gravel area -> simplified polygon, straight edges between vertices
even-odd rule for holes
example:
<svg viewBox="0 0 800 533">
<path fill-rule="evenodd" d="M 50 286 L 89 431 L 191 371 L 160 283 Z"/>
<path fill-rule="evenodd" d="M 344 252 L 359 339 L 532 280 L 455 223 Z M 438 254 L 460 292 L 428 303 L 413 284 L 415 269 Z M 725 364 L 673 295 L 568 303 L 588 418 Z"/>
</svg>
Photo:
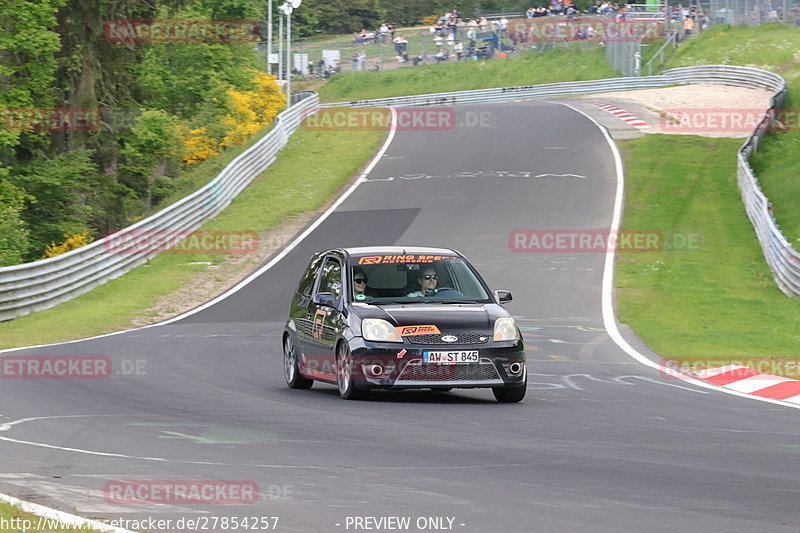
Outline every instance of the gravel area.
<svg viewBox="0 0 800 533">
<path fill-rule="evenodd" d="M 768 109 L 772 91 L 709 84 L 699 84 L 655 89 L 603 93 L 591 96 L 595 99 L 611 98 L 627 100 L 645 107 L 661 118 L 638 117 L 648 121 L 652 128 L 641 130 L 646 133 L 689 134 L 711 137 L 746 137 L 755 127 L 762 114 Z"/>
</svg>

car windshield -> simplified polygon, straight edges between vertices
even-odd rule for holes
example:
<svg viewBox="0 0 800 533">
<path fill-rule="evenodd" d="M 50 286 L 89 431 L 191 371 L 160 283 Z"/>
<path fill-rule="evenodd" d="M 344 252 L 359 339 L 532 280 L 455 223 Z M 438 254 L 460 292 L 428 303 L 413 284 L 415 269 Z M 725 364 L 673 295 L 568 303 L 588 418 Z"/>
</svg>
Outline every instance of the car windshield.
<svg viewBox="0 0 800 533">
<path fill-rule="evenodd" d="M 387 255 L 356 256 L 350 259 L 348 273 L 353 300 L 371 304 L 392 303 L 460 303 L 479 302 L 484 303 L 492 301 L 483 284 L 468 264 L 461 257 L 440 255 Z"/>
</svg>

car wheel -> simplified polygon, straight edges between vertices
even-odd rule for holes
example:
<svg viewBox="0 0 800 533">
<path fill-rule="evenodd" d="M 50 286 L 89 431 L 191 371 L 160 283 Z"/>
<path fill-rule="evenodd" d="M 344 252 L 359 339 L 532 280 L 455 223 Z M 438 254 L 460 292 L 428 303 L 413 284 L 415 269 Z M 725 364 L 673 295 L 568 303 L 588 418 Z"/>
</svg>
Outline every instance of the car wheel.
<svg viewBox="0 0 800 533">
<path fill-rule="evenodd" d="M 337 349 L 336 361 L 337 383 L 340 397 L 347 400 L 362 399 L 368 395 L 368 391 L 361 390 L 356 388 L 352 370 L 353 366 L 352 357 L 349 348 L 346 343 L 341 343 Z"/>
<path fill-rule="evenodd" d="M 291 334 L 285 335 L 283 347 L 284 351 L 284 370 L 285 378 L 289 388 L 296 389 L 307 389 L 311 388 L 314 382 L 304 377 L 300 374 L 299 369 L 296 348 Z"/>
<path fill-rule="evenodd" d="M 493 393 L 497 401 L 503 403 L 513 403 L 520 402 L 525 397 L 527 389 L 526 382 L 523 385 L 514 387 L 501 387 L 493 388 Z"/>
</svg>

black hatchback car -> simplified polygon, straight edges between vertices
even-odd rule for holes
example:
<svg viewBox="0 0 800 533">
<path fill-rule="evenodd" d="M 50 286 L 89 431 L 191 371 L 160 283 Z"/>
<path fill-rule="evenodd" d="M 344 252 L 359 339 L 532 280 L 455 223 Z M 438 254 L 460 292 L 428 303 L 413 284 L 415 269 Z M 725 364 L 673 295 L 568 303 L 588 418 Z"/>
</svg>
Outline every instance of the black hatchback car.
<svg viewBox="0 0 800 533">
<path fill-rule="evenodd" d="M 370 389 L 391 389 L 428 388 L 438 390 L 458 388 L 490 388 L 499 402 L 520 402 L 526 394 L 527 370 L 523 341 L 514 320 L 501 305 L 512 300 L 511 293 L 503 290 L 491 291 L 472 265 L 457 251 L 439 248 L 405 247 L 371 247 L 327 250 L 313 255 L 292 298 L 288 319 L 282 336 L 285 378 L 290 388 L 309 389 L 316 380 L 338 385 L 340 397 L 347 399 L 364 398 Z"/>
</svg>

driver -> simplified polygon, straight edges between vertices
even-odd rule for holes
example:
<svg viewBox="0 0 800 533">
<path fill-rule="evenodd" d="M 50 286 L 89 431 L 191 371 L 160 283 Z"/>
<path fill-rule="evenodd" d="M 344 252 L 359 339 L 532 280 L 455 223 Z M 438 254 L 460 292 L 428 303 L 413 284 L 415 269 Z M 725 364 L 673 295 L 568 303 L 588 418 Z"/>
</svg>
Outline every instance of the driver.
<svg viewBox="0 0 800 533">
<path fill-rule="evenodd" d="M 407 296 L 411 297 L 434 296 L 436 292 L 436 288 L 438 281 L 438 276 L 434 266 L 425 266 L 420 269 L 420 274 L 418 278 L 418 282 L 420 286 L 420 290 L 408 294 Z"/>
</svg>

